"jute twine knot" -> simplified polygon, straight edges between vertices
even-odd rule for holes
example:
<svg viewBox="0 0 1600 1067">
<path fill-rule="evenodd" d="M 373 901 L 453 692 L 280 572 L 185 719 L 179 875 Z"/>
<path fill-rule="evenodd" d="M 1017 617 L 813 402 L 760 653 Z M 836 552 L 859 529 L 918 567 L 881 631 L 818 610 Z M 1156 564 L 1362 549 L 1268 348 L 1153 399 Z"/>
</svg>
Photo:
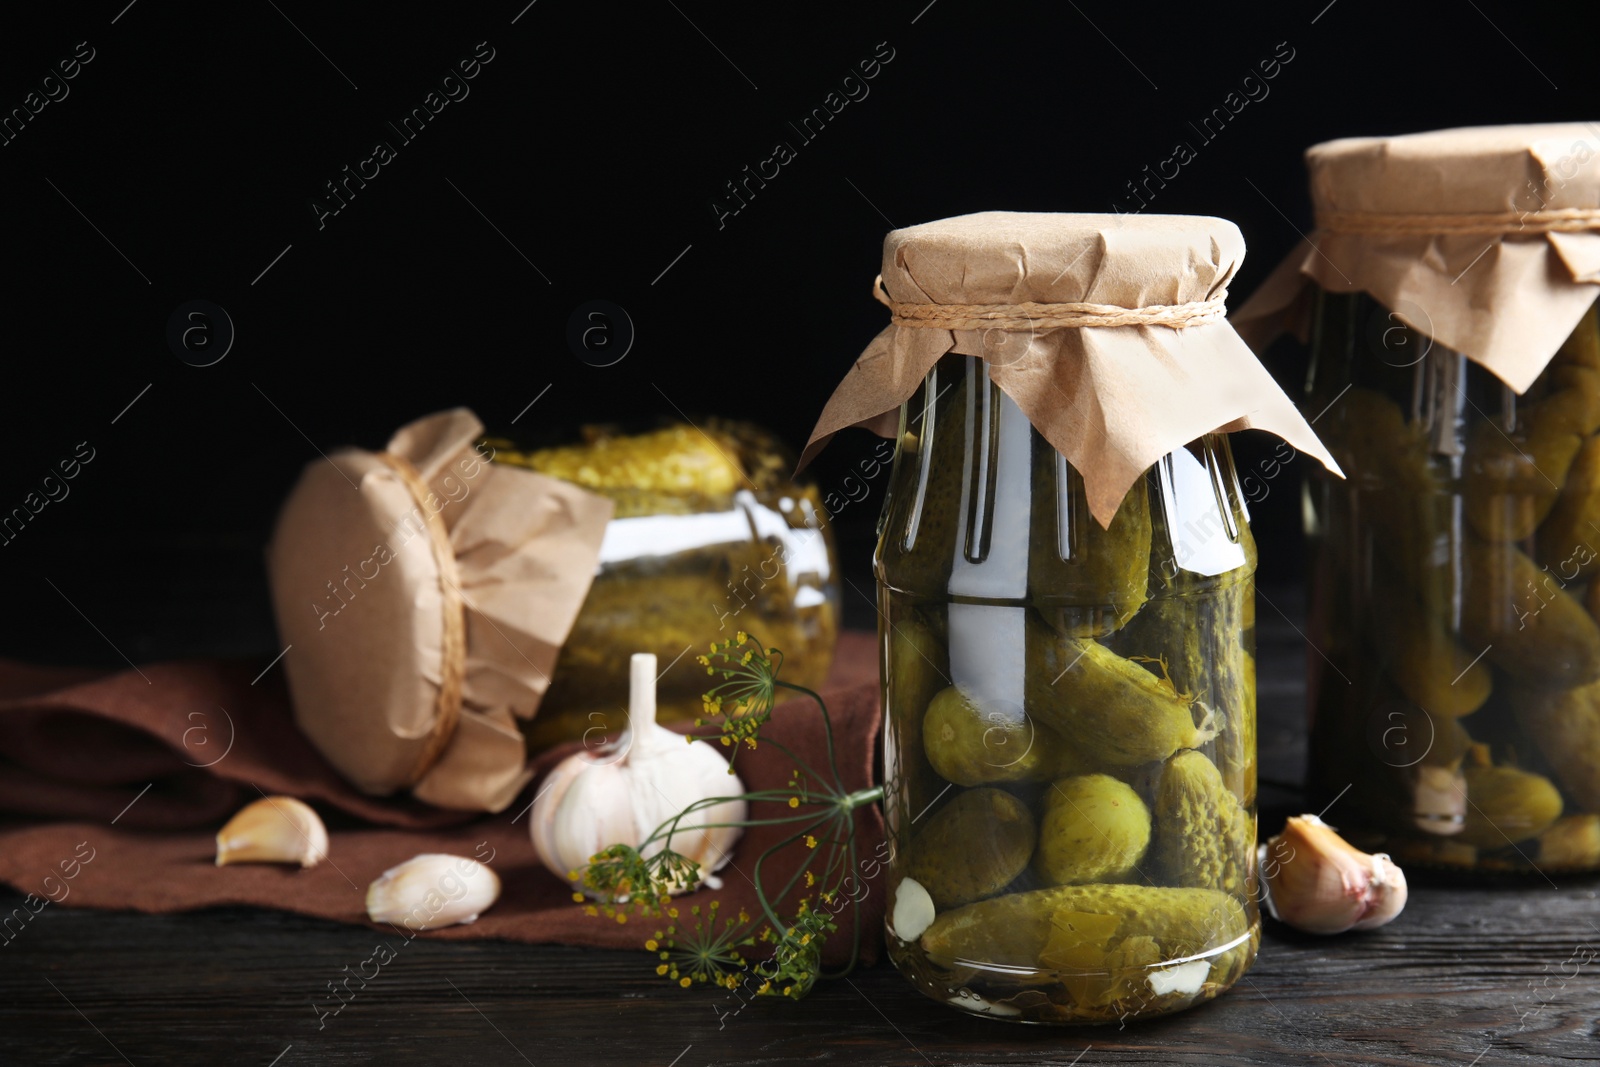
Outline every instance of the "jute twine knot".
<svg viewBox="0 0 1600 1067">
<path fill-rule="evenodd" d="M 892 321 L 896 326 L 957 331 L 997 329 L 1011 331 L 1030 331 L 1088 327 L 1157 326 L 1182 329 L 1226 320 L 1226 290 L 1207 300 L 1171 305 L 1153 305 L 1135 308 L 1084 302 L 1052 303 L 1026 302 L 1003 304 L 941 304 L 896 302 L 885 295 L 880 274 L 873 283 L 873 297 L 892 311 Z"/>
<path fill-rule="evenodd" d="M 1318 213 L 1317 229 L 1341 234 L 1506 235 L 1521 233 L 1580 232 L 1600 229 L 1600 209 L 1581 208 L 1485 213 L 1444 213 L 1434 214 L 1412 213 L 1340 212 Z"/>
</svg>

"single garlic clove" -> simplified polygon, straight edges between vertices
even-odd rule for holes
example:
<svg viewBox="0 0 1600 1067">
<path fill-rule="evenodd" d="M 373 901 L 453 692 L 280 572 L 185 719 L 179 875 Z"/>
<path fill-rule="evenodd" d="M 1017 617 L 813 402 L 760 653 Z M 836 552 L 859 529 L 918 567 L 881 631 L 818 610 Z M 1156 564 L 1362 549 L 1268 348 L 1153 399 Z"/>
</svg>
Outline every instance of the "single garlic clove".
<svg viewBox="0 0 1600 1067">
<path fill-rule="evenodd" d="M 936 918 L 936 909 L 930 895 L 924 887 L 914 879 L 908 877 L 901 880 L 895 892 L 895 903 L 892 911 L 891 926 L 895 936 L 906 942 L 916 942 Z"/>
<path fill-rule="evenodd" d="M 402 925 L 411 930 L 423 930 L 473 922 L 497 900 L 502 887 L 493 869 L 473 859 L 442 854 L 422 854 L 388 870 L 369 886 L 366 899 L 367 912 L 371 921 Z"/>
<path fill-rule="evenodd" d="M 238 812 L 216 835 L 216 865 L 256 862 L 298 863 L 302 868 L 312 867 L 329 854 L 329 838 L 322 820 L 310 806 L 295 798 L 286 796 L 271 796 L 252 802 Z"/>
<path fill-rule="evenodd" d="M 1290 817 L 1284 830 L 1260 848 L 1261 868 L 1268 892 L 1266 901 L 1273 915 L 1294 928 L 1313 933 L 1332 934 L 1352 929 L 1371 929 L 1391 921 L 1403 909 L 1408 893 L 1404 872 L 1385 854 L 1367 854 L 1350 845 L 1316 815 Z"/>
<path fill-rule="evenodd" d="M 1413 821 L 1418 828 L 1429 834 L 1446 836 L 1460 833 L 1465 827 L 1467 791 L 1465 775 L 1458 768 L 1430 766 L 1418 768 L 1412 799 Z"/>
</svg>

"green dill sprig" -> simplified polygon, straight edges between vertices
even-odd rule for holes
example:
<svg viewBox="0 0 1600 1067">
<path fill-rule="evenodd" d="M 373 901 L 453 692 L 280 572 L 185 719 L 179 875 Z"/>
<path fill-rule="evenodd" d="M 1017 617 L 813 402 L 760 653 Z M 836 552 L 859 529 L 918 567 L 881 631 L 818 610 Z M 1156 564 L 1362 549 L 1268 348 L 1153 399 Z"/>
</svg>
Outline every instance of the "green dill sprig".
<svg viewBox="0 0 1600 1067">
<path fill-rule="evenodd" d="M 717 682 L 703 696 L 704 713 L 695 725 L 720 722 L 719 742 L 730 749 L 730 774 L 739 751 L 767 743 L 795 764 L 786 788 L 750 791 L 741 795 L 746 802 L 777 804 L 780 815 L 713 824 L 717 826 L 786 826 L 793 830 L 755 858 L 749 877 L 756 889 L 758 913 L 719 917 L 721 902 L 691 906 L 685 916 L 670 895 L 700 884 L 700 864 L 670 848 L 674 836 L 688 817 L 736 798 L 716 797 L 697 801 L 662 823 L 640 846 L 614 845 L 597 853 L 583 870 L 571 872 L 572 881 L 597 899 L 584 910 L 626 924 L 629 914 L 661 921 L 643 945 L 657 958 L 656 973 L 683 988 L 706 983 L 731 990 L 750 983 L 755 995 L 798 999 L 810 991 L 819 977 L 839 977 L 853 969 L 860 949 L 859 898 L 843 890 L 858 866 L 854 809 L 882 798 L 882 787 L 849 792 L 839 774 L 831 718 L 819 694 L 779 680 L 783 654 L 740 631 L 732 639 L 714 643 L 697 660 Z M 780 689 L 811 697 L 821 713 L 829 762 L 824 774 L 779 741 L 761 736 L 773 713 Z M 834 918 L 848 907 L 852 951 L 844 968 L 834 976 L 822 973 L 822 947 L 840 925 Z M 769 861 L 785 851 L 801 851 L 804 859 L 787 879 L 768 879 Z M 751 962 L 743 949 L 770 949 L 769 958 Z M 790 916 L 779 913 L 779 904 L 801 891 Z M 682 830 L 690 833 L 704 824 L 691 823 Z M 576 892 L 573 899 L 584 902 L 585 892 Z"/>
</svg>

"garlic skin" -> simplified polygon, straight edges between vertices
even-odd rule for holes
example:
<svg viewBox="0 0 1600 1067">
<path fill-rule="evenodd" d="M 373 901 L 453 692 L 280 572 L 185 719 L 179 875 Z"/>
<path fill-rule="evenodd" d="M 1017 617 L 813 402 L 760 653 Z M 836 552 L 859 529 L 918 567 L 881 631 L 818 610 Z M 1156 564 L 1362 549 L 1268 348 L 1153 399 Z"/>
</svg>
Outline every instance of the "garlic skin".
<svg viewBox="0 0 1600 1067">
<path fill-rule="evenodd" d="M 271 796 L 252 802 L 235 814 L 216 835 L 216 866 L 238 863 L 298 863 L 303 869 L 312 867 L 329 854 L 329 838 L 322 820 L 310 806 L 295 798 L 286 796 Z"/>
<path fill-rule="evenodd" d="M 675 851 L 701 864 L 698 882 L 672 887 L 673 894 L 694 890 L 701 882 L 718 889 L 722 882 L 712 874 L 726 864 L 743 828 L 730 825 L 706 828 L 706 824 L 744 821 L 748 814 L 743 785 L 717 748 L 702 740 L 686 743 L 685 737 L 656 724 L 656 656 L 642 652 L 631 657 L 629 728 L 615 744 L 570 756 L 547 774 L 529 819 L 532 842 L 544 866 L 563 879 L 587 866 L 592 855 L 616 843 L 637 847 L 663 823 L 693 803 L 722 795 L 734 798 L 686 816 L 670 843 Z M 641 851 L 647 857 L 658 853 L 668 842 L 660 839 Z"/>
<path fill-rule="evenodd" d="M 473 922 L 499 898 L 501 882 L 491 868 L 473 859 L 442 854 L 421 854 L 388 870 L 370 885 L 366 897 L 366 910 L 371 921 L 399 925 L 415 931 Z"/>
<path fill-rule="evenodd" d="M 1316 815 L 1290 817 L 1283 831 L 1260 847 L 1259 856 L 1269 909 L 1276 918 L 1297 929 L 1316 934 L 1334 934 L 1353 929 L 1371 929 L 1388 923 L 1403 910 L 1408 893 L 1404 872 L 1385 854 L 1366 854 L 1350 845 Z"/>
</svg>

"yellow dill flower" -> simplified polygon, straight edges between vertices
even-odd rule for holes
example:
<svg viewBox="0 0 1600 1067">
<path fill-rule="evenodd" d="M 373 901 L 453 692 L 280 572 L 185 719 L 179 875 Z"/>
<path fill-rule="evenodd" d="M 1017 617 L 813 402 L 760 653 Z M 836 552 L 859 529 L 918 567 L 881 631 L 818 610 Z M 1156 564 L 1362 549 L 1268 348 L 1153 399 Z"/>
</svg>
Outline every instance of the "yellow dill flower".
<svg viewBox="0 0 1600 1067">
<path fill-rule="evenodd" d="M 572 896 L 573 902 L 583 903 L 586 898 L 581 892 L 573 892 Z"/>
<path fill-rule="evenodd" d="M 685 976 L 679 980 L 680 987 L 687 989 L 692 983 L 691 977 Z"/>
<path fill-rule="evenodd" d="M 800 802 L 798 797 L 791 797 L 788 802 L 788 806 L 792 808 L 798 808 Z"/>
<path fill-rule="evenodd" d="M 814 849 L 817 845 L 817 840 L 814 835 L 808 834 L 805 839 L 805 842 L 808 848 Z"/>
<path fill-rule="evenodd" d="M 656 974 L 659 976 L 665 976 L 669 969 L 667 964 L 663 963 L 656 968 Z"/>
<path fill-rule="evenodd" d="M 658 950 L 658 942 L 654 939 L 650 939 L 645 942 L 645 946 L 648 951 L 654 952 Z"/>
</svg>

